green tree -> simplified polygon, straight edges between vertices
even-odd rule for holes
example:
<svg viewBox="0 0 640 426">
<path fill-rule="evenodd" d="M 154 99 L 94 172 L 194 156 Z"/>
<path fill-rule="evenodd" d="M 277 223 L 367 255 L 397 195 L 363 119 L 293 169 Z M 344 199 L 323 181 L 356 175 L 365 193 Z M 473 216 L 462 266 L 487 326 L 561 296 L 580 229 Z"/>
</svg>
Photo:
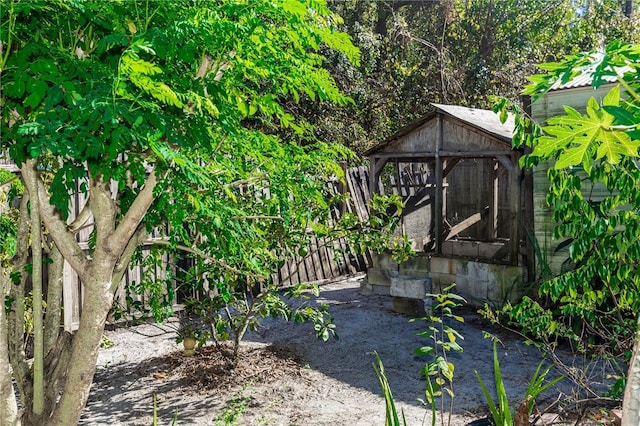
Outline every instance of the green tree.
<svg viewBox="0 0 640 426">
<path fill-rule="evenodd" d="M 358 66 L 351 64 L 338 52 L 328 52 L 326 66 L 336 78 L 338 86 L 356 102 L 352 104 L 328 106 L 326 113 L 314 104 L 309 108 L 303 101 L 301 112 L 313 125 L 316 135 L 340 142 L 360 153 L 429 111 L 431 102 L 456 104 L 473 107 L 490 107 L 492 96 L 502 96 L 514 100 L 519 99 L 519 88 L 526 84 L 526 77 L 535 72 L 535 63 L 556 60 L 577 50 L 590 50 L 618 38 L 640 43 L 640 12 L 625 18 L 623 6 L 619 0 L 588 1 L 562 0 L 461 0 L 423 1 L 390 0 L 378 1 L 340 0 L 331 4 L 344 19 L 342 28 L 352 36 L 354 44 L 361 50 L 361 60 Z"/>
<path fill-rule="evenodd" d="M 572 270 L 541 284 L 540 293 L 555 302 L 563 316 L 583 321 L 589 334 L 596 334 L 621 357 L 626 353 L 631 359 L 624 396 L 623 425 L 637 425 L 640 421 L 640 359 L 639 354 L 640 316 L 640 193 L 640 46 L 614 41 L 603 50 L 573 55 L 560 62 L 540 65 L 547 73 L 530 77 L 533 83 L 523 92 L 536 98 L 544 94 L 557 82 L 566 82 L 581 74 L 588 74 L 595 88 L 605 83 L 604 77 L 614 77 L 617 83 L 600 102 L 590 98 L 584 115 L 569 107 L 565 107 L 566 114 L 549 119 L 540 136 L 532 137 L 524 133 L 521 142 L 532 144 L 533 152 L 524 161 L 529 167 L 545 159 L 554 163 L 548 174 L 551 183 L 547 201 L 553 209 L 553 219 L 557 223 L 553 237 L 570 241 L 569 256 L 574 265 Z M 602 200 L 592 201 L 589 194 L 595 184 L 605 189 L 606 194 Z M 541 307 L 530 300 L 525 300 L 536 309 Z"/>
<path fill-rule="evenodd" d="M 342 148 L 324 143 L 302 148 L 273 136 L 274 130 L 285 127 L 298 134 L 305 131 L 288 102 L 304 96 L 319 101 L 346 102 L 328 72 L 322 68 L 321 48 L 338 50 L 357 64 L 358 54 L 346 34 L 335 30 L 338 17 L 330 12 L 322 0 L 296 1 L 207 1 L 185 2 L 119 1 L 2 1 L 0 64 L 2 84 L 2 147 L 19 166 L 26 189 L 19 208 L 13 210 L 16 226 L 11 230 L 15 244 L 9 249 L 12 270 L 2 269 L 2 288 L 9 288 L 6 308 L 0 316 L 0 383 L 2 424 L 76 425 L 88 396 L 105 321 L 118 286 L 138 248 L 154 230 L 170 248 L 185 247 L 217 266 L 219 272 L 263 277 L 272 245 L 260 243 L 265 232 L 283 231 L 283 241 L 321 217 L 303 210 L 310 195 L 315 209 L 328 204 L 320 187 L 326 178 L 340 173 L 335 161 L 349 154 Z M 63 259 L 76 271 L 85 287 L 79 329 L 73 335 L 60 330 Z M 28 363 L 22 342 L 25 334 L 24 307 L 29 288 L 33 297 L 34 343 L 33 364 Z M 78 215 L 70 215 L 70 200 L 79 191 L 89 199 Z M 88 250 L 77 243 L 76 233 L 91 223 L 93 228 Z M 15 394 L 3 391 L 12 387 L 10 370 L 18 386 L 24 414 L 16 413 Z M 43 275 L 42 263 L 49 263 L 48 274 Z"/>
</svg>

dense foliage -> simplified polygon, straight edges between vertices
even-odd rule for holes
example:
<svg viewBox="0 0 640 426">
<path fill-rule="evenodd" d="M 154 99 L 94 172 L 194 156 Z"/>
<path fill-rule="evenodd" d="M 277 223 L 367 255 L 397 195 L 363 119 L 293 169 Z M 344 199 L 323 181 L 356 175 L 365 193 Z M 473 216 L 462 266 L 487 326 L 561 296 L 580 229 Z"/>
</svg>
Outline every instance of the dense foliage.
<svg viewBox="0 0 640 426">
<path fill-rule="evenodd" d="M 351 35 L 354 43 L 362 52 L 359 66 L 350 64 L 339 52 L 328 52 L 326 66 L 336 78 L 338 86 L 356 102 L 347 105 L 318 108 L 310 107 L 303 102 L 301 112 L 313 126 L 315 134 L 320 139 L 338 141 L 360 153 L 432 109 L 430 103 L 447 103 L 473 107 L 490 107 L 492 96 L 501 96 L 516 101 L 527 76 L 535 72 L 535 63 L 558 60 L 564 55 L 601 46 L 616 38 L 640 43 L 639 13 L 626 18 L 622 3 L 617 0 L 589 1 L 559 0 L 473 0 L 416 1 L 394 0 L 376 1 L 340 0 L 329 3 L 344 19 L 343 29 Z"/>
<path fill-rule="evenodd" d="M 351 152 L 339 145 L 322 142 L 300 146 L 275 134 L 304 134 L 309 131 L 295 115 L 295 105 L 303 95 L 310 102 L 347 102 L 323 64 L 322 50 L 336 50 L 357 65 L 359 56 L 348 35 L 335 29 L 341 19 L 330 11 L 323 0 L 154 2 L 150 1 L 11 1 L 2 1 L 0 68 L 2 83 L 2 146 L 21 169 L 26 190 L 19 207 L 2 216 L 2 226 L 12 231 L 1 241 L 4 253 L 0 287 L 9 289 L 6 311 L 0 311 L 0 386 L 3 390 L 0 405 L 3 420 L 28 424 L 76 424 L 86 401 L 105 321 L 114 300 L 114 294 L 132 259 L 152 263 L 161 257 L 140 258 L 141 244 L 163 249 L 174 255 L 185 252 L 196 259 L 193 273 L 167 277 L 200 284 L 226 298 L 267 280 L 289 254 L 304 250 L 313 234 L 328 238 L 354 236 L 361 248 L 380 248 L 392 224 L 375 215 L 366 224 L 347 214 L 341 223 L 330 220 L 331 206 L 344 197 L 326 191 L 326 181 L 343 177 L 337 161 L 351 158 Z M 83 284 L 83 306 L 78 330 L 71 335 L 60 330 L 63 259 L 72 267 Z M 152 307 L 160 318 L 170 311 L 172 288 L 158 280 L 139 290 L 151 295 Z M 26 317 L 32 317 L 34 334 L 33 363 L 28 362 L 23 343 Z M 25 413 L 17 414 L 11 379 L 16 380 Z M 93 228 L 87 247 L 78 244 L 78 232 Z M 71 205 L 78 194 L 87 202 Z M 379 200 L 383 212 L 388 202 Z"/>
<path fill-rule="evenodd" d="M 542 283 L 539 289 L 540 300 L 526 298 L 521 304 L 504 310 L 528 331 L 540 339 L 551 341 L 558 337 L 569 338 L 581 347 L 626 360 L 637 350 L 638 314 L 640 307 L 640 166 L 639 159 L 640 142 L 640 47 L 616 41 L 603 50 L 573 55 L 560 62 L 541 65 L 546 73 L 530 77 L 533 82 L 524 92 L 536 98 L 544 94 L 557 82 L 565 82 L 581 74 L 588 74 L 594 87 L 599 87 L 612 77 L 616 84 L 600 102 L 591 97 L 584 114 L 570 107 L 565 107 L 566 115 L 552 117 L 537 135 L 523 132 L 519 143 L 532 144 L 533 152 L 525 158 L 525 165 L 532 166 L 544 161 L 553 161 L 548 173 L 550 185 L 547 201 L 552 208 L 555 223 L 554 236 L 568 246 L 570 264 L 567 272 Z M 593 197 L 594 188 L 599 188 L 599 196 Z M 616 389 L 621 392 L 624 387 L 621 381 Z M 521 125 L 535 124 L 522 119 Z M 632 368 L 630 378 L 635 374 Z"/>
<path fill-rule="evenodd" d="M 87 397 L 102 331 L 117 286 L 142 244 L 160 247 L 174 255 L 186 252 L 196 260 L 193 269 L 176 278 L 204 287 L 225 303 L 244 300 L 248 289 L 265 284 L 287 255 L 304 252 L 312 234 L 327 238 L 348 237 L 360 248 L 382 248 L 394 222 L 383 214 L 389 201 L 375 200 L 380 213 L 364 223 L 347 214 L 340 223 L 331 220 L 329 210 L 342 198 L 326 191 L 326 181 L 343 175 L 336 161 L 352 157 L 342 145 L 361 151 L 426 111 L 432 101 L 483 107 L 492 94 L 513 95 L 531 62 L 556 57 L 577 46 L 588 49 L 618 36 L 640 37 L 635 19 L 624 17 L 617 1 L 451 0 L 439 2 L 391 1 L 369 2 L 352 0 L 330 4 L 345 20 L 329 10 L 324 0 L 154 2 L 150 1 L 3 0 L 0 6 L 1 152 L 6 150 L 21 169 L 25 192 L 2 217 L 0 288 L 9 288 L 6 311 L 0 309 L 0 365 L 13 367 L 0 369 L 0 411 L 3 419 L 17 418 L 11 379 L 19 385 L 26 424 L 76 424 Z M 575 219 L 580 226 L 567 224 L 557 232 L 567 236 L 593 226 L 583 239 L 577 235 L 571 252 L 578 267 L 573 277 L 591 280 L 586 292 L 567 281 L 557 280 L 558 301 L 570 296 L 573 316 L 595 307 L 624 320 L 636 302 L 624 289 L 635 272 L 632 219 L 637 195 L 629 186 L 638 181 L 629 141 L 614 139 L 600 150 L 586 140 L 576 146 L 555 146 L 534 155 L 552 156 L 560 149 L 560 165 L 583 164 L 591 179 L 620 192 L 620 197 L 594 207 L 576 193 L 579 181 L 572 171 L 552 174 L 558 199 L 569 197 L 583 216 L 564 209 L 556 220 Z M 632 127 L 637 121 L 637 105 L 610 95 L 605 106 L 591 105 L 588 117 L 571 117 L 583 123 L 590 120 L 637 140 Z M 79 330 L 72 336 L 60 331 L 63 258 L 84 283 L 84 303 Z M 171 287 L 159 288 L 157 284 L 139 289 L 159 296 L 156 312 L 161 318 L 167 311 Z M 34 361 L 28 363 L 23 343 L 26 316 L 34 319 Z M 607 249 L 592 257 L 594 241 L 619 245 L 617 256 Z M 9 177 L 1 176 L 2 191 L 11 188 L 10 199 L 22 189 Z M 88 247 L 79 246 L 77 233 L 94 226 Z M 608 58 L 620 58 L 635 52 L 620 44 Z M 78 192 L 88 201 L 72 210 L 69 202 Z M 406 246 L 400 239 L 395 246 L 402 256 Z M 634 79 L 624 89 L 638 91 Z M 564 68 L 580 65 L 582 55 Z"/>
</svg>

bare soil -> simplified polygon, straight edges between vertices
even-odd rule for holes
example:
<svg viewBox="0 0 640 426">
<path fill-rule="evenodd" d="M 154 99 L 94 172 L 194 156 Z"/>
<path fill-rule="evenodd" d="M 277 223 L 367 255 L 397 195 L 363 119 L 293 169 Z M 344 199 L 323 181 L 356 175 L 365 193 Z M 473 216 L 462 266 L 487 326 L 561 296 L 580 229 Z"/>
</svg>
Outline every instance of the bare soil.
<svg viewBox="0 0 640 426">
<path fill-rule="evenodd" d="M 304 426 L 337 425 L 361 426 L 384 425 L 385 404 L 372 366 L 376 351 L 382 359 L 397 404 L 405 413 L 408 425 L 431 424 L 430 412 L 417 400 L 424 397 L 425 384 L 419 373 L 426 360 L 413 354 L 413 349 L 429 342 L 415 334 L 428 326 L 424 321 L 409 322 L 409 318 L 391 311 L 391 298 L 360 292 L 360 279 L 355 278 L 323 286 L 318 302 L 328 304 L 338 328 L 339 340 L 321 341 L 316 339 L 312 324 L 299 325 L 268 319 L 258 331 L 247 335 L 236 368 L 231 369 L 214 346 L 205 346 L 193 357 L 184 356 L 172 333 L 162 333 L 152 324 L 104 332 L 114 346 L 101 350 L 97 371 L 89 400 L 80 423 L 84 425 L 149 425 L 153 424 L 154 394 L 159 425 L 171 425 L 175 417 L 177 425 L 217 425 L 225 414 L 242 413 L 233 424 L 244 425 Z M 538 349 L 524 344 L 518 336 L 495 328 L 481 319 L 471 308 L 460 310 L 465 320 L 465 324 L 451 324 L 466 338 L 462 343 L 464 352 L 451 354 L 450 360 L 455 364 L 455 395 L 451 426 L 462 426 L 489 414 L 474 372 L 478 372 L 487 384 L 493 384 L 492 342 L 483 338 L 483 330 L 498 335 L 501 341 L 499 356 L 506 389 L 514 404 L 524 396 L 529 380 L 542 358 Z M 609 424 L 598 406 L 575 405 L 573 401 L 580 397 L 570 381 L 565 380 L 540 397 L 538 405 L 541 410 L 551 405 L 551 411 L 536 424 L 567 424 L 576 425 Z M 608 373 L 603 366 L 588 377 L 596 387 Z M 579 362 L 566 353 L 567 363 Z M 449 406 L 443 411 L 446 419 Z"/>
</svg>

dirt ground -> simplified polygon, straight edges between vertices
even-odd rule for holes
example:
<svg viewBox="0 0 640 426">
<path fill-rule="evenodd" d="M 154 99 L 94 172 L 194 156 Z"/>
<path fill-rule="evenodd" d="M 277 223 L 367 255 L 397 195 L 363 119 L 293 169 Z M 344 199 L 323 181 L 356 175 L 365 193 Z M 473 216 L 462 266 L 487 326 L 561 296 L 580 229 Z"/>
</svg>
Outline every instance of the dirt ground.
<svg viewBox="0 0 640 426">
<path fill-rule="evenodd" d="M 361 293 L 359 277 L 325 285 L 318 301 L 329 304 L 338 329 L 339 339 L 322 342 L 316 338 L 311 324 L 298 325 L 268 319 L 258 331 L 248 335 L 243 346 L 241 361 L 235 371 L 228 371 L 214 347 L 204 347 L 194 358 L 185 357 L 175 342 L 175 334 L 165 334 L 152 324 L 105 332 L 113 346 L 101 350 L 97 371 L 89 400 L 81 421 L 82 425 L 152 425 L 153 399 L 155 394 L 159 425 L 170 425 L 176 415 L 178 425 L 217 425 L 224 413 L 243 412 L 236 424 L 243 425 L 305 426 L 328 425 L 369 426 L 384 424 L 384 402 L 372 365 L 377 351 L 383 361 L 395 399 L 406 415 L 408 425 L 430 424 L 430 413 L 416 400 L 424 396 L 425 384 L 419 373 L 426 360 L 413 355 L 413 349 L 428 342 L 415 334 L 428 326 L 424 321 L 409 322 L 409 318 L 392 312 L 390 297 Z M 461 343 L 465 351 L 451 355 L 455 368 L 455 394 L 452 426 L 462 426 L 487 415 L 486 404 L 474 374 L 477 370 L 487 384 L 493 383 L 492 342 L 483 338 L 483 330 L 501 337 L 500 363 L 508 395 L 516 402 L 524 395 L 529 380 L 543 356 L 537 349 L 526 345 L 514 335 L 494 328 L 469 309 L 462 309 L 465 324 L 453 325 L 466 339 Z M 553 403 L 552 410 L 538 424 L 565 424 L 578 425 L 607 424 L 607 419 L 601 417 L 598 407 L 578 408 L 571 402 L 577 397 L 571 382 L 565 379 L 540 398 L 538 406 L 543 409 Z M 589 380 L 597 382 L 599 377 L 606 377 L 607 371 L 598 369 Z"/>
</svg>

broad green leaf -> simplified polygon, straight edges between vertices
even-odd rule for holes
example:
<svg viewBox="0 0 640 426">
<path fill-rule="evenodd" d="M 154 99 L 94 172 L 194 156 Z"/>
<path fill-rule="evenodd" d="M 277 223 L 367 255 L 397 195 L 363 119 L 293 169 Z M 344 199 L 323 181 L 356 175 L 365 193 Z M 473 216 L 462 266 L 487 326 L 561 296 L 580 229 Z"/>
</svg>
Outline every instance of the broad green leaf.
<svg viewBox="0 0 640 426">
<path fill-rule="evenodd" d="M 534 154 L 545 159 L 557 154 L 556 169 L 561 169 L 572 166 L 582 165 L 586 171 L 590 171 L 593 160 L 590 156 L 593 149 L 596 154 L 595 159 L 606 159 L 614 163 L 618 163 L 623 155 L 636 155 L 638 148 L 638 144 L 632 141 L 625 132 L 611 129 L 615 117 L 599 106 L 593 97 L 588 102 L 587 115 L 580 114 L 572 108 L 565 108 L 567 115 L 555 117 L 549 121 L 551 125 L 542 128 L 548 134 L 538 139 L 538 143 L 534 149 Z M 616 107 L 619 102 L 619 90 L 616 85 L 603 99 L 603 104 Z"/>
<path fill-rule="evenodd" d="M 618 164 L 623 156 L 627 156 L 636 157 L 638 154 L 638 149 L 640 146 L 640 140 L 632 140 L 626 132 L 615 130 L 604 130 L 599 134 L 600 142 L 597 152 L 596 159 L 605 159 L 613 164 Z"/>
<path fill-rule="evenodd" d="M 614 125 L 629 126 L 634 126 L 638 125 L 638 119 L 629 111 L 623 108 L 618 106 L 608 105 L 604 105 L 603 108 L 606 112 L 614 116 L 615 120 Z"/>
</svg>

